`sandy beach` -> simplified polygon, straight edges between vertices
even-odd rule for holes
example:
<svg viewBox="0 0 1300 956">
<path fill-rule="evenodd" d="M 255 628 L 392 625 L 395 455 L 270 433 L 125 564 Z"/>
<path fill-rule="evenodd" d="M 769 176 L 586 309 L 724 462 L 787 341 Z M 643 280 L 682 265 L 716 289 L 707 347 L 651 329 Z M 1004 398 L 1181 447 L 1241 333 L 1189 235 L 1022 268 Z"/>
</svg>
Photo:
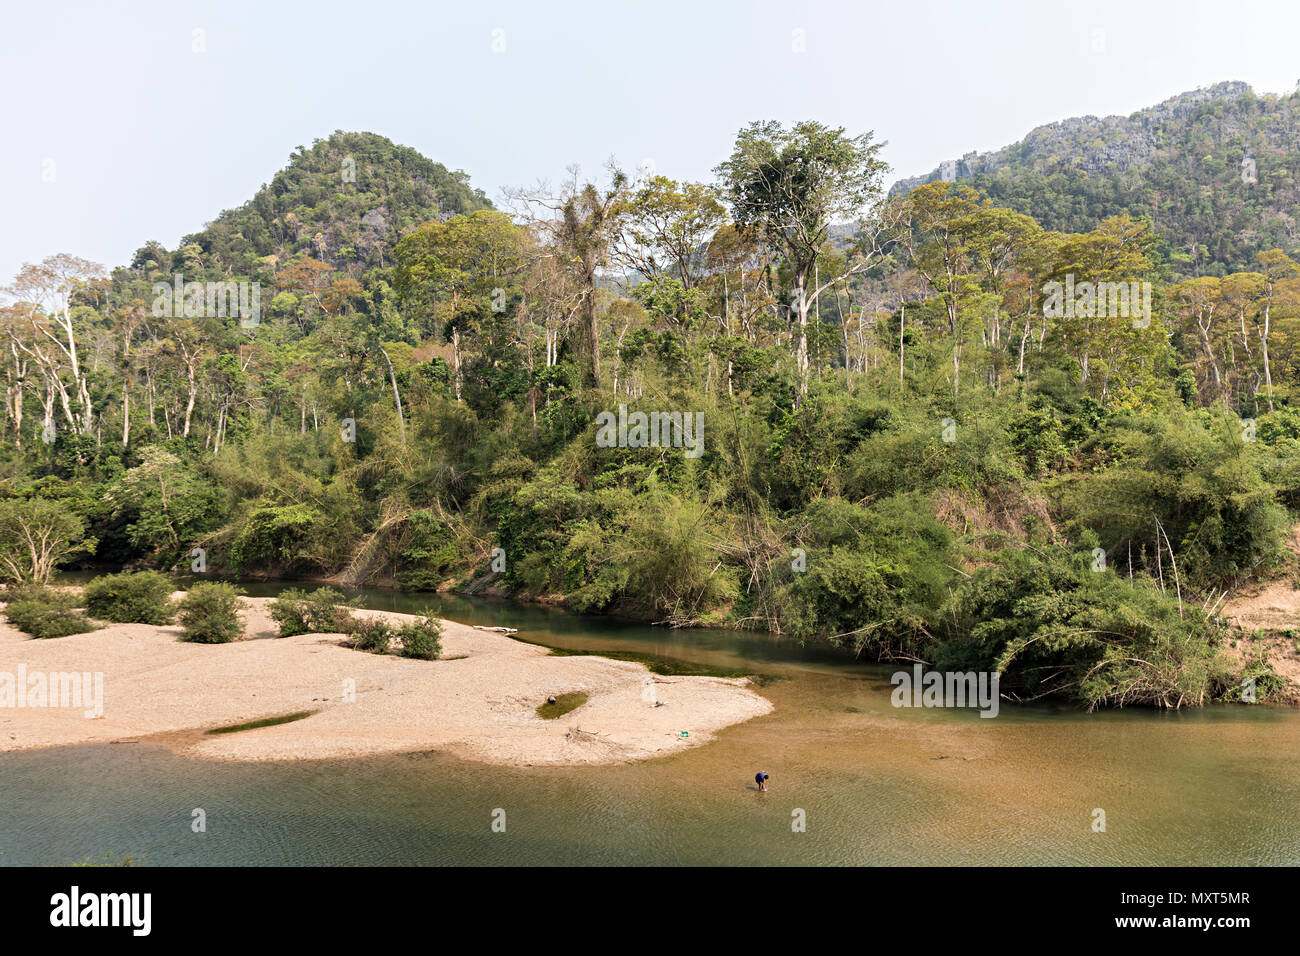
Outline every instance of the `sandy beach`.
<svg viewBox="0 0 1300 956">
<path fill-rule="evenodd" d="M 655 676 L 644 665 L 592 656 L 551 656 L 547 649 L 451 622 L 444 622 L 443 659 L 430 662 L 361 652 L 343 646 L 342 634 L 278 638 L 266 609 L 271 599 L 242 597 L 245 640 L 225 645 L 197 645 L 179 641 L 180 628 L 118 623 L 86 634 L 37 641 L 0 623 L 0 674 L 89 672 L 103 674 L 102 716 L 87 717 L 85 707 L 0 706 L 0 751 L 82 744 L 152 740 L 166 743 L 187 757 L 248 761 L 313 759 L 436 750 L 499 765 L 564 765 L 614 763 L 662 756 L 706 743 L 725 727 L 768 713 L 773 706 L 742 679 Z M 589 701 L 557 719 L 541 720 L 535 711 L 550 695 L 585 692 Z M 303 711 L 317 712 L 294 722 L 219 735 L 206 735 L 205 730 Z M 409 619 L 408 615 L 358 609 L 357 616 Z"/>
</svg>

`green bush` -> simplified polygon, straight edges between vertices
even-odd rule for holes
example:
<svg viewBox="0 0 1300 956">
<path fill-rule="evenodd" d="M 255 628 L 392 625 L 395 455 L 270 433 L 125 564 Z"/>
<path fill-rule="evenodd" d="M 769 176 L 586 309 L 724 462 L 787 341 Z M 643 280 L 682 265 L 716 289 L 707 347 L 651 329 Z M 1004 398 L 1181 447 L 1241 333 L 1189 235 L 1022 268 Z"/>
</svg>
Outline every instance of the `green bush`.
<svg viewBox="0 0 1300 956">
<path fill-rule="evenodd" d="M 241 638 L 243 631 L 242 623 L 237 614 L 239 589 L 227 583 L 212 582 L 194 584 L 179 605 L 179 620 L 184 630 L 181 640 L 199 643 L 216 644 L 232 642 Z"/>
<path fill-rule="evenodd" d="M 896 495 L 866 507 L 836 498 L 812 501 L 805 512 L 805 531 L 799 543 L 806 551 L 804 571 L 790 572 L 789 632 L 801 637 L 819 636 L 878 656 L 915 655 L 929 632 L 928 622 L 946 600 L 951 556 L 951 532 L 925 512 L 928 505 L 921 495 Z"/>
<path fill-rule="evenodd" d="M 283 506 L 269 505 L 255 509 L 243 522 L 231 545 L 230 560 L 237 568 L 259 568 L 280 572 L 304 571 L 315 563 L 310 556 L 327 531 L 327 517 L 305 503 Z"/>
<path fill-rule="evenodd" d="M 1170 414 L 1159 418 L 1118 417 L 1082 447 L 1092 466 L 1061 478 L 1061 501 L 1071 529 L 1094 531 L 1113 560 L 1131 561 L 1151 575 L 1173 575 L 1169 552 L 1176 554 L 1179 585 L 1203 590 L 1235 588 L 1240 581 L 1275 564 L 1290 519 L 1275 497 L 1275 487 L 1264 477 L 1270 463 L 1264 443 L 1241 441 L 1232 422 L 1203 413 Z M 1156 568 L 1156 552 L 1162 552 L 1162 568 Z"/>
<path fill-rule="evenodd" d="M 285 589 L 269 606 L 269 615 L 278 625 L 280 638 L 312 633 L 350 633 L 351 619 L 342 594 L 330 587 L 322 587 L 309 594 L 297 588 Z"/>
<path fill-rule="evenodd" d="M 395 629 L 385 620 L 378 618 L 352 618 L 349 622 L 349 633 L 352 639 L 352 645 L 354 649 L 380 654 L 387 654 Z"/>
<path fill-rule="evenodd" d="M 73 595 L 35 585 L 27 585 L 9 589 L 5 595 L 8 601 L 5 611 L 8 621 L 17 629 L 37 639 L 55 638 L 94 630 L 96 626 L 86 615 L 75 609 L 77 598 Z"/>
<path fill-rule="evenodd" d="M 938 617 L 935 669 L 956 671 L 979 670 L 1000 672 L 1002 695 L 1026 701 L 1055 695 L 1076 700 L 1090 708 L 1134 704 L 1164 708 L 1201 704 L 1215 695 L 1228 676 L 1219 649 L 1223 635 L 1193 602 L 1180 607 L 1174 594 L 1165 592 L 1146 576 L 1125 579 L 1108 568 L 1101 570 L 1089 550 L 1097 539 L 1084 539 L 1078 552 L 1061 547 L 1005 554 L 999 564 L 982 568 L 956 588 L 951 607 Z"/>
<path fill-rule="evenodd" d="M 449 526 L 426 509 L 412 512 L 407 524 L 411 542 L 399 555 L 397 579 L 402 588 L 412 590 L 435 590 L 448 576 L 452 568 L 460 559 L 462 553 Z"/>
<path fill-rule="evenodd" d="M 431 660 L 437 659 L 442 653 L 441 639 L 443 631 L 440 620 L 429 616 L 425 616 L 416 621 L 405 624 L 397 629 L 396 635 L 402 645 L 400 653 L 403 657 Z"/>
<path fill-rule="evenodd" d="M 84 594 L 87 612 L 96 618 L 117 623 L 139 623 L 164 626 L 172 620 L 175 610 L 170 598 L 173 588 L 172 581 L 155 570 L 112 574 L 95 579 L 86 586 Z"/>
<path fill-rule="evenodd" d="M 79 602 L 77 596 L 72 593 L 55 589 L 43 584 L 30 582 L 8 584 L 3 590 L 2 599 L 10 604 L 26 601 L 35 601 L 57 605 L 70 608 L 77 606 Z"/>
</svg>

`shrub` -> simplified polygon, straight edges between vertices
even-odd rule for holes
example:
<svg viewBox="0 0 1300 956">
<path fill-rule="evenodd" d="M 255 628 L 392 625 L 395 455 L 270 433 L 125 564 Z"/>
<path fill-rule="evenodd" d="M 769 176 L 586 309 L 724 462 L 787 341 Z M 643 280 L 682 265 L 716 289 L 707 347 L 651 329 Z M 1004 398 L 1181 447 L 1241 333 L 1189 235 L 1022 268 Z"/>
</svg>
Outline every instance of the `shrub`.
<svg viewBox="0 0 1300 956">
<path fill-rule="evenodd" d="M 793 574 L 788 589 L 790 604 L 787 628 L 799 637 L 823 636 L 833 643 L 848 642 L 877 656 L 916 655 L 929 632 L 928 621 L 946 599 L 951 545 L 951 533 L 926 513 L 927 503 L 920 495 L 897 495 L 865 507 L 835 497 L 810 502 L 805 513 L 806 526 L 799 544 L 807 549 L 807 570 Z"/>
<path fill-rule="evenodd" d="M 1149 574 L 1156 575 L 1155 554 L 1164 550 L 1164 576 L 1172 574 L 1167 551 L 1175 552 L 1181 586 L 1204 590 L 1236 587 L 1241 580 L 1276 562 L 1289 519 L 1265 473 L 1269 465 L 1266 445 L 1240 440 L 1229 421 L 1204 421 L 1191 414 L 1148 418 L 1120 417 L 1083 447 L 1091 465 L 1062 479 L 1062 508 L 1075 529 L 1095 531 L 1112 556 L 1129 557 Z"/>
<path fill-rule="evenodd" d="M 305 618 L 305 609 L 306 593 L 296 588 L 290 588 L 281 592 L 268 607 L 268 614 L 277 625 L 280 637 L 289 637 L 309 633 Z"/>
<path fill-rule="evenodd" d="M 399 555 L 398 583 L 406 590 L 435 590 L 448 576 L 452 567 L 458 562 L 462 553 L 449 526 L 426 509 L 412 512 L 407 524 L 411 542 Z"/>
<path fill-rule="evenodd" d="M 54 638 L 95 630 L 95 624 L 86 615 L 75 609 L 76 597 L 70 594 L 38 586 L 29 585 L 10 589 L 6 594 L 8 601 L 5 611 L 6 617 L 14 627 L 38 639 Z"/>
<path fill-rule="evenodd" d="M 400 654 L 405 657 L 427 660 L 436 660 L 442 654 L 441 638 L 443 632 L 441 622 L 437 619 L 426 615 L 418 620 L 403 625 L 397 629 L 396 635 L 402 645 Z"/>
<path fill-rule="evenodd" d="M 160 625 L 169 623 L 176 611 L 169 597 L 174 587 L 168 578 L 154 570 L 111 574 L 95 579 L 86 586 L 84 594 L 87 611 L 96 618 L 117 623 L 137 623 Z"/>
<path fill-rule="evenodd" d="M 936 650 L 934 669 L 949 671 L 995 671 L 1000 674 L 1002 695 L 1022 700 L 1058 696 L 1075 700 L 1090 708 L 1136 704 L 1167 708 L 1201 704 L 1212 698 L 1227 676 L 1219 648 L 1223 635 L 1194 602 L 1181 609 L 1174 596 L 1143 575 L 1128 581 L 1110 569 L 1095 572 L 1090 549 L 1097 539 L 1084 539 L 1078 552 L 1061 547 L 1008 552 L 997 565 L 983 567 L 957 585 L 951 605 L 935 622 L 941 642 Z"/>
<path fill-rule="evenodd" d="M 292 588 L 284 591 L 270 604 L 269 615 L 277 624 L 281 638 L 311 633 L 350 633 L 351 620 L 342 594 L 332 588 L 322 587 L 309 594 L 302 590 Z"/>
<path fill-rule="evenodd" d="M 195 584 L 179 604 L 179 620 L 184 630 L 181 640 L 199 643 L 216 644 L 232 642 L 241 638 L 243 631 L 242 623 L 237 614 L 239 589 L 230 584 L 219 582 Z"/>
<path fill-rule="evenodd" d="M 6 586 L 3 592 L 3 600 L 11 604 L 29 600 L 61 605 L 69 608 L 77 606 L 78 600 L 74 593 L 54 589 L 46 585 L 28 581 L 23 583 L 12 583 Z"/>
<path fill-rule="evenodd" d="M 289 573 L 307 570 L 320 563 L 314 558 L 327 543 L 329 523 L 326 515 L 304 503 L 283 506 L 269 505 L 256 508 L 244 520 L 231 544 L 230 557 L 232 564 L 240 569 L 257 568 Z"/>
<path fill-rule="evenodd" d="M 354 649 L 380 654 L 387 654 L 395 629 L 388 622 L 378 618 L 352 618 L 349 622 L 349 631 Z"/>
</svg>

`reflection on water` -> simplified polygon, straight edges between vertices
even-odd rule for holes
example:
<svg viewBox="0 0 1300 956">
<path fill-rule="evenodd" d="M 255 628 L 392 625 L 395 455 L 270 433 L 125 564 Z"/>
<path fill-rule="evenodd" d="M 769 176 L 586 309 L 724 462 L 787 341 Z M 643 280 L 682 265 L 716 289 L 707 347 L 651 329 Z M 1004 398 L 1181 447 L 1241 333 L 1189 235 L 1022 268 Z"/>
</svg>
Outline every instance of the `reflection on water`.
<svg viewBox="0 0 1300 956">
<path fill-rule="evenodd" d="M 633 651 L 780 676 L 760 691 L 775 703 L 774 713 L 724 731 L 715 742 L 661 760 L 594 768 L 499 768 L 428 754 L 305 763 L 236 764 L 180 759 L 161 748 L 133 743 L 0 755 L 0 863 L 37 865 L 129 851 L 158 864 L 928 864 L 1300 864 L 1300 713 L 1260 707 L 1215 707 L 1178 714 L 1131 711 L 1087 715 L 1065 708 L 1003 708 L 993 721 L 965 712 L 891 708 L 887 668 L 856 663 L 845 653 L 761 634 L 673 631 L 489 600 L 362 592 L 363 606 L 406 611 L 422 609 L 432 598 L 453 621 L 514 625 L 531 639 L 572 649 Z M 208 833 L 191 833 L 191 809 L 207 811 Z M 757 794 L 751 781 L 758 768 L 770 772 L 769 793 Z M 1094 808 L 1106 812 L 1106 833 L 1091 831 Z M 506 811 L 506 833 L 490 829 L 496 808 Z M 806 813 L 806 832 L 791 831 L 796 809 Z M 277 585 L 248 585 L 249 594 L 275 593 Z"/>
</svg>

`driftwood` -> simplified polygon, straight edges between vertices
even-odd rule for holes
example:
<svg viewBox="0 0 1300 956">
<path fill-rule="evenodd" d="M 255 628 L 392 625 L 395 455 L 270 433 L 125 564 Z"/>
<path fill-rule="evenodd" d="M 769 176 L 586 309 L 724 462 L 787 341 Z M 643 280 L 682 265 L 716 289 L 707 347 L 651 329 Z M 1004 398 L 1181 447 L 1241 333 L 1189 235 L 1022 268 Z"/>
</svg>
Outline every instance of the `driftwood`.
<svg viewBox="0 0 1300 956">
<path fill-rule="evenodd" d="M 474 629 L 505 634 L 513 634 L 518 633 L 518 629 L 499 626 L 487 626 L 475 625 Z"/>
</svg>

